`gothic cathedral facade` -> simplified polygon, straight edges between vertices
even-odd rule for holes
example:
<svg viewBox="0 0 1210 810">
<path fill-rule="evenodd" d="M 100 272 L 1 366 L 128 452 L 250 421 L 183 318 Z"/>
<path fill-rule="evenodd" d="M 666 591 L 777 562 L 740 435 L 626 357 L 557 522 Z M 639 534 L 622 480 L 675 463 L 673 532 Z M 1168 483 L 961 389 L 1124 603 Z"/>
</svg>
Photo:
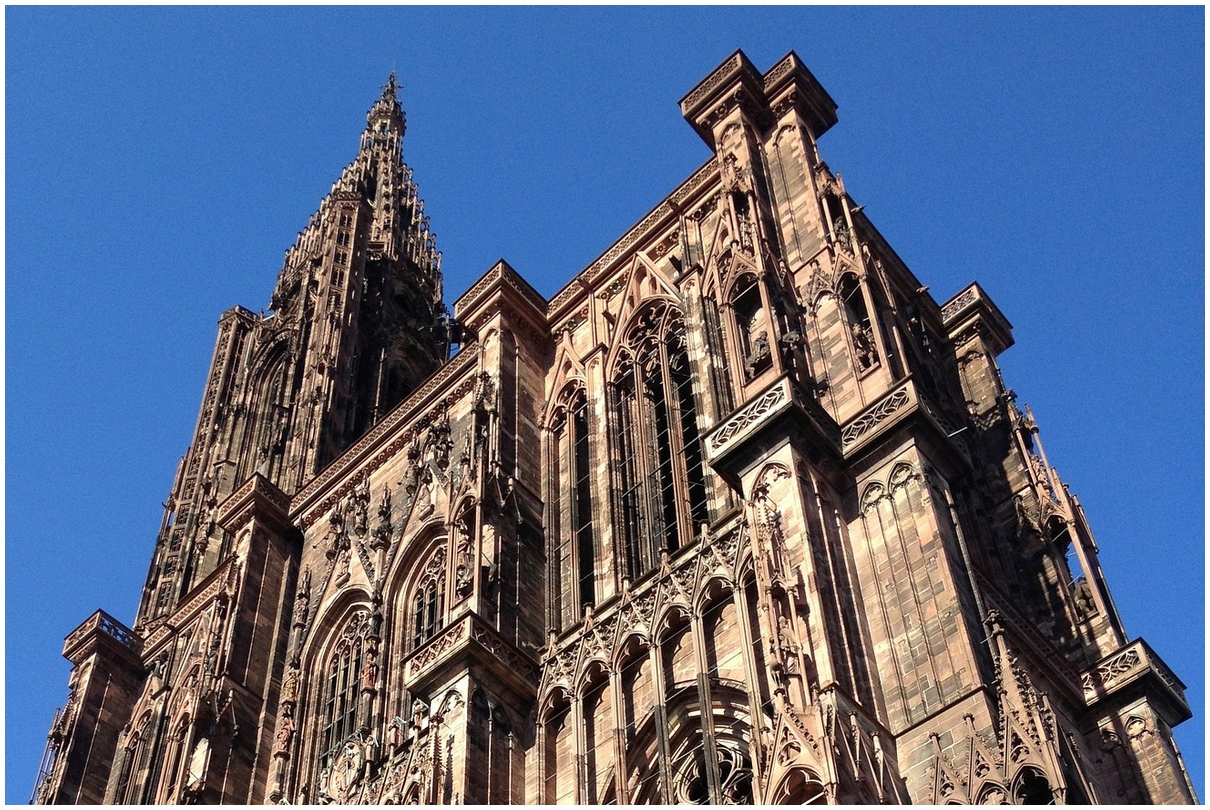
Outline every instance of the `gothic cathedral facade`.
<svg viewBox="0 0 1210 810">
<path fill-rule="evenodd" d="M 132 628 L 99 610 L 66 638 L 70 697 L 53 725 L 36 796 L 43 803 L 1064 803 L 1197 801 L 1170 729 L 1191 716 L 1181 683 L 1144 641 L 1127 637 L 1103 576 L 1082 506 L 1049 464 L 1034 418 L 1005 385 L 995 358 L 1013 343 L 1010 324 L 977 283 L 938 304 L 877 231 L 820 156 L 816 140 L 836 122 L 835 103 L 793 52 L 763 73 L 737 51 L 679 102 L 713 156 L 549 301 L 501 260 L 444 311 L 439 254 L 401 146 L 405 127 L 393 76 L 370 112 L 359 150 L 287 254 L 266 315 L 236 307 L 223 314 L 193 441 L 178 470 Z"/>
</svg>

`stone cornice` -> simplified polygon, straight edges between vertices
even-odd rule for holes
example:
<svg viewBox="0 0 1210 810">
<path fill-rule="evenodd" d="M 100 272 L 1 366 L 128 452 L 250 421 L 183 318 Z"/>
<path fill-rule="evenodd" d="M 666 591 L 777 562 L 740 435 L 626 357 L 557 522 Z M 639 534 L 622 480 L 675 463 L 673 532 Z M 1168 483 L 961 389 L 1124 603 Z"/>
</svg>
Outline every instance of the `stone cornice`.
<svg viewBox="0 0 1210 810">
<path fill-rule="evenodd" d="M 537 664 L 532 658 L 505 639 L 473 613 L 467 612 L 452 622 L 425 643 L 405 660 L 405 677 L 409 688 L 415 689 L 432 680 L 447 664 L 468 654 L 491 666 L 497 675 L 523 694 L 534 695 L 538 686 L 539 672 Z"/>
<path fill-rule="evenodd" d="M 492 291 L 505 287 L 515 292 L 520 298 L 531 306 L 536 313 L 543 314 L 547 311 L 547 301 L 516 271 L 501 258 L 478 280 L 454 302 L 453 308 L 458 320 L 462 321 L 466 318 L 473 317 L 477 310 L 484 305 Z"/>
<path fill-rule="evenodd" d="M 77 664 L 97 649 L 99 644 L 113 650 L 130 661 L 138 662 L 143 643 L 139 635 L 102 610 L 98 610 L 65 638 L 62 655 Z"/>
<path fill-rule="evenodd" d="M 246 482 L 223 502 L 218 510 L 216 522 L 225 530 L 233 533 L 244 526 L 253 516 L 268 520 L 280 527 L 288 526 L 289 497 L 257 471 Z"/>
<path fill-rule="evenodd" d="M 764 93 L 775 116 L 779 118 L 792 108 L 796 109 L 812 132 L 813 137 L 817 138 L 837 123 L 836 103 L 792 50 L 763 76 Z"/>
<path fill-rule="evenodd" d="M 951 340 L 958 344 L 963 343 L 976 333 L 983 335 L 986 343 L 995 356 L 1013 345 L 1012 328 L 1011 324 L 977 282 L 973 282 L 940 307 L 942 320 Z"/>
</svg>

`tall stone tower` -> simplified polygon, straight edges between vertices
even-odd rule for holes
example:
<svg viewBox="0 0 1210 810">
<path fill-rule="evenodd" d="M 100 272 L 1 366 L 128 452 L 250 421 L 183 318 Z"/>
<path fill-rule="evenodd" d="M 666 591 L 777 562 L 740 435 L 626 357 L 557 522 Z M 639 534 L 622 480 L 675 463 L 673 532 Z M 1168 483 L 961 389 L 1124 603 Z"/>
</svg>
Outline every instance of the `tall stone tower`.
<svg viewBox="0 0 1210 810">
<path fill-rule="evenodd" d="M 286 255 L 266 316 L 236 306 L 223 314 L 194 440 L 182 461 L 171 493 L 134 627 L 141 632 L 173 611 L 181 598 L 228 553 L 215 520 L 215 506 L 256 471 L 289 495 L 313 476 L 438 367 L 445 338 L 436 321 L 443 310 L 440 259 L 410 169 L 401 161 L 405 121 L 393 73 L 370 112 L 356 158 L 345 169 Z"/>
<path fill-rule="evenodd" d="M 218 506 L 251 479 L 288 505 L 288 496 L 332 460 L 438 368 L 446 352 L 440 257 L 410 169 L 401 159 L 405 121 L 393 72 L 367 116 L 356 157 L 344 170 L 287 253 L 266 313 L 235 307 L 223 313 L 193 441 L 180 462 L 158 536 L 132 633 L 100 611 L 70 637 L 64 653 L 74 662 L 72 699 L 51 733 L 63 749 L 43 799 L 57 802 L 142 801 L 156 798 L 151 785 L 134 794 L 110 780 L 109 759 L 123 760 L 115 745 L 130 721 L 130 705 L 190 639 L 208 667 L 193 687 L 198 698 L 204 682 L 212 695 L 220 695 L 218 658 L 240 644 L 240 621 L 269 621 L 276 606 L 258 606 L 228 620 L 225 600 L 212 600 L 216 579 L 227 573 L 226 592 L 247 587 L 236 580 L 249 572 L 216 571 L 236 554 L 233 535 L 222 527 Z M 134 731 L 155 746 L 164 745 L 172 730 L 159 727 Z M 197 628 L 199 594 L 203 594 L 205 621 Z M 281 577 L 286 571 L 280 558 L 270 574 Z M 127 771 L 150 765 L 126 761 Z M 256 588 L 270 588 L 281 583 L 259 582 Z"/>
<path fill-rule="evenodd" d="M 818 140 L 837 122 L 835 102 L 793 52 L 763 73 L 737 51 L 680 101 L 681 113 L 711 149 L 711 158 L 548 301 L 501 260 L 453 303 L 469 339 L 447 363 L 431 328 L 441 308 L 437 258 L 399 147 L 404 127 L 392 80 L 371 111 L 359 153 L 287 256 L 267 317 L 237 309 L 225 314 L 193 446 L 181 464 L 134 630 L 98 611 L 65 641 L 73 665 L 69 703 L 55 723 L 41 801 L 291 803 L 891 803 L 1167 803 L 1196 801 L 1170 728 L 1192 715 L 1180 681 L 1142 639 L 1130 639 L 1115 608 L 1083 508 L 1046 457 L 1037 423 L 1003 381 L 997 357 L 1014 343 L 1010 323 L 976 282 L 939 303 L 897 255 L 822 158 Z"/>
</svg>

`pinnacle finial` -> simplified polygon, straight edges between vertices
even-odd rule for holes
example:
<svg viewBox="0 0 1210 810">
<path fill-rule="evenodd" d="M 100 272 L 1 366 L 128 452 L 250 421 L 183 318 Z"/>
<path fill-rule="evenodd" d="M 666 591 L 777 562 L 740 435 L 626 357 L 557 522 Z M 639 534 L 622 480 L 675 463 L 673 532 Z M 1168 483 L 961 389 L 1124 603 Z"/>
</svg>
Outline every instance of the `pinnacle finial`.
<svg viewBox="0 0 1210 810">
<path fill-rule="evenodd" d="M 382 86 L 383 94 L 383 99 L 398 100 L 398 87 L 396 71 L 393 68 L 389 75 L 387 83 Z"/>
<path fill-rule="evenodd" d="M 398 97 L 399 86 L 396 73 L 392 68 L 386 83 L 382 87 L 382 93 L 372 106 L 367 115 L 367 123 L 377 131 L 388 122 L 393 122 L 394 127 L 401 136 L 405 126 L 403 114 Z"/>
</svg>

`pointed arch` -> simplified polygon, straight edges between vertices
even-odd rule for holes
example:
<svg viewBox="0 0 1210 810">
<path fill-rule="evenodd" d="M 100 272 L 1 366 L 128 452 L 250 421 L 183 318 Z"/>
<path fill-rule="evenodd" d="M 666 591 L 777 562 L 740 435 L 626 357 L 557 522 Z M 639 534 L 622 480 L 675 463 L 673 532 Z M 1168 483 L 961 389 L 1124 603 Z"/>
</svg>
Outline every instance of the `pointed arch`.
<svg viewBox="0 0 1210 810">
<path fill-rule="evenodd" d="M 553 471 L 547 485 L 548 580 L 550 584 L 550 613 L 556 626 L 567 628 L 579 621 L 587 608 L 596 604 L 599 596 L 598 573 L 604 567 L 599 552 L 595 527 L 592 425 L 591 407 L 583 383 L 567 381 L 559 397 L 555 400 L 547 438 L 549 469 Z"/>
<path fill-rule="evenodd" d="M 653 300 L 661 299 L 678 308 L 681 300 L 680 292 L 665 279 L 659 270 L 641 254 L 636 254 L 625 274 L 625 278 L 621 303 L 613 319 L 622 327 L 618 334 L 625 334 L 627 326 L 639 311 L 643 309 Z"/>
<path fill-rule="evenodd" d="M 771 791 L 768 800 L 768 804 L 781 805 L 827 804 L 826 790 L 818 774 L 806 767 L 794 767 L 784 773 L 775 789 Z"/>
<path fill-rule="evenodd" d="M 1051 784 L 1041 769 L 1031 765 L 1021 769 L 1013 779 L 1012 794 L 1016 804 L 1046 805 L 1055 803 L 1055 795 Z"/>
<path fill-rule="evenodd" d="M 885 495 L 886 491 L 884 486 L 878 482 L 869 482 L 862 491 L 860 502 L 860 507 L 863 514 L 867 513 L 876 507 L 878 503 Z"/>
<path fill-rule="evenodd" d="M 610 371 L 611 433 L 617 489 L 615 508 L 620 522 L 620 561 L 625 575 L 635 582 L 658 564 L 661 552 L 673 552 L 692 541 L 699 526 L 710 521 L 705 468 L 698 421 L 698 408 L 687 350 L 684 321 L 680 310 L 665 301 L 655 300 L 636 312 L 615 348 Z"/>
<path fill-rule="evenodd" d="M 307 664 L 307 681 L 304 687 L 311 698 L 306 704 L 314 715 L 309 725 L 313 732 L 304 757 L 312 762 L 312 773 L 318 773 L 325 764 L 329 764 L 344 744 L 358 729 L 358 709 L 362 680 L 362 667 L 370 625 L 370 607 L 368 598 L 339 610 L 330 612 Z"/>
<path fill-rule="evenodd" d="M 573 389 L 585 387 L 588 375 L 572 344 L 570 331 L 564 331 L 559 342 L 552 366 L 554 373 L 547 390 L 552 393 L 543 414 L 542 425 L 549 427 L 559 419 L 559 410 L 565 406 L 567 396 Z"/>
</svg>

